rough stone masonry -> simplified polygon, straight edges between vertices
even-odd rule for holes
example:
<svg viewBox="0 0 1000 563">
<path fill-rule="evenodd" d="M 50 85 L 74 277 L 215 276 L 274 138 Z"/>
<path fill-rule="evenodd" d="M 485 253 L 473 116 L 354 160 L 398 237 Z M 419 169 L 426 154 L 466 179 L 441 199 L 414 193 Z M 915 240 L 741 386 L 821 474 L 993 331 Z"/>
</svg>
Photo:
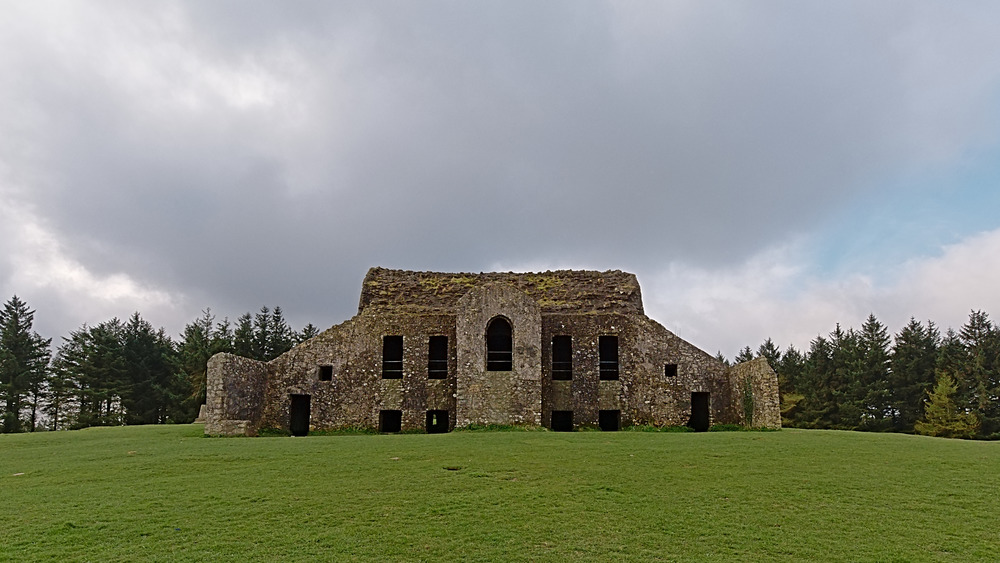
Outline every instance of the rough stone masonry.
<svg viewBox="0 0 1000 563">
<path fill-rule="evenodd" d="M 717 423 L 780 428 L 777 377 L 764 358 L 730 367 L 678 337 L 644 314 L 639 286 L 635 275 L 619 271 L 556 271 L 540 273 L 453 273 L 419 272 L 371 268 L 363 283 L 358 314 L 266 363 L 228 354 L 216 354 L 207 365 L 206 435 L 253 435 L 263 428 L 283 429 L 295 435 L 351 427 L 370 428 L 385 432 L 412 431 L 443 432 L 469 425 L 540 425 L 560 431 L 587 425 L 611 431 L 627 425 L 688 425 L 702 431 Z"/>
</svg>

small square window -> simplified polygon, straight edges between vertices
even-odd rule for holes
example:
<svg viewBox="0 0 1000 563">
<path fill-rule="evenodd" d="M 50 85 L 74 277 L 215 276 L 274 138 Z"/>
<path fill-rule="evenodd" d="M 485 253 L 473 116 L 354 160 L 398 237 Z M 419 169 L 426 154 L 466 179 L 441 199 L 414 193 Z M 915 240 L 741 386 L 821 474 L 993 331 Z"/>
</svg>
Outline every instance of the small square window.
<svg viewBox="0 0 1000 563">
<path fill-rule="evenodd" d="M 664 368 L 664 372 L 665 376 L 669 378 L 677 376 L 678 372 L 677 364 L 665 364 Z"/>
<path fill-rule="evenodd" d="M 329 365 L 320 365 L 319 368 L 319 381 L 331 381 L 333 373 L 333 366 Z"/>
</svg>

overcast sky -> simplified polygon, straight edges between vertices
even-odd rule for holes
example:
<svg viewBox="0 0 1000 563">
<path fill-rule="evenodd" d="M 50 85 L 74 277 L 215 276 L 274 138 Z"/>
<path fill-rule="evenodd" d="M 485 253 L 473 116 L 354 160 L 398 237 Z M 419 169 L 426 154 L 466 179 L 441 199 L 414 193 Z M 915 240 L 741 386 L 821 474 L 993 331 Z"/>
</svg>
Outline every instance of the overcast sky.
<svg viewBox="0 0 1000 563">
<path fill-rule="evenodd" d="M 137 312 L 175 336 L 206 307 L 231 319 L 265 305 L 281 305 L 293 327 L 334 325 L 355 314 L 362 280 L 369 266 L 446 271 L 621 269 L 638 274 L 648 315 L 700 347 L 732 357 L 744 345 L 756 346 L 766 337 L 802 348 L 838 323 L 857 327 L 871 311 L 896 332 L 911 316 L 958 328 L 974 308 L 1000 316 L 1000 6 L 998 2 L 846 1 L 534 2 L 0 2 L 0 300 L 17 294 L 36 310 L 35 329 L 56 343 L 72 329 Z"/>
</svg>

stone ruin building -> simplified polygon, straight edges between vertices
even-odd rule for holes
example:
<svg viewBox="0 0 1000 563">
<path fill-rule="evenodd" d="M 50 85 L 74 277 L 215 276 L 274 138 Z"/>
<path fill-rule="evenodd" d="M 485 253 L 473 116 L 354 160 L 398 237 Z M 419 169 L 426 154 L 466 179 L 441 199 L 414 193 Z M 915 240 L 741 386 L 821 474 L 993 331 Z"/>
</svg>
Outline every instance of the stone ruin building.
<svg viewBox="0 0 1000 563">
<path fill-rule="evenodd" d="M 636 275 L 618 271 L 560 271 L 540 273 L 484 273 L 480 274 L 417 272 L 372 268 L 363 281 L 358 314 L 266 363 L 228 354 L 216 354 L 207 365 L 206 435 L 252 435 L 264 428 L 283 429 L 297 436 L 316 430 L 361 427 L 387 432 L 409 431 L 444 432 L 469 425 L 538 425 L 568 431 L 586 424 L 612 431 L 628 425 L 688 425 L 700 431 L 721 423 L 780 428 L 777 377 L 763 358 L 730 367 L 677 336 L 645 315 Z"/>
</svg>

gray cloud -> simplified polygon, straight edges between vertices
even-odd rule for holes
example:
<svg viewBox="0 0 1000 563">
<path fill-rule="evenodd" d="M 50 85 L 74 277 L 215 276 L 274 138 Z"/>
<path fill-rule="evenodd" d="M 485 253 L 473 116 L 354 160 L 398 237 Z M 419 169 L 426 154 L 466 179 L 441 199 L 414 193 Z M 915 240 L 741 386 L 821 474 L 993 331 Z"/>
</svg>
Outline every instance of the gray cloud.
<svg viewBox="0 0 1000 563">
<path fill-rule="evenodd" d="M 0 126 L 14 133 L 0 144 L 1 181 L 27 187 L 4 196 L 32 203 L 70 254 L 97 276 L 125 272 L 140 283 L 185 295 L 188 309 L 209 305 L 232 316 L 265 303 L 281 304 L 297 323 L 330 324 L 352 313 L 363 271 L 370 265 L 446 270 L 480 270 L 496 263 L 543 263 L 654 271 L 677 259 L 707 267 L 740 259 L 809 226 L 894 171 L 949 158 L 980 138 L 994 121 L 980 119 L 995 93 L 998 72 L 987 55 L 1000 41 L 978 23 L 992 6 L 968 4 L 965 18 L 945 20 L 925 3 L 677 3 L 650 5 L 591 3 L 216 3 L 142 5 L 102 3 L 96 14 L 63 5 L 39 11 L 24 7 L 0 28 L 7 54 L 0 56 L 0 73 L 22 78 L 0 86 Z M 926 94 L 942 74 L 952 81 L 942 101 Z"/>
</svg>

